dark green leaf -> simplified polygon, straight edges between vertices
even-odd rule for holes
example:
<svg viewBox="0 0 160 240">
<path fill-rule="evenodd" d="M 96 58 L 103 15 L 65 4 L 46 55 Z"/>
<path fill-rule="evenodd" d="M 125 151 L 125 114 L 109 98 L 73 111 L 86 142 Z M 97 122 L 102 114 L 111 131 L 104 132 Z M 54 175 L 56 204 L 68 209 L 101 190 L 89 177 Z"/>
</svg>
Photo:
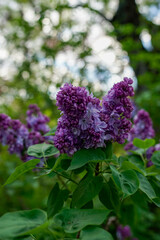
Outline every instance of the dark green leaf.
<svg viewBox="0 0 160 240">
<path fill-rule="evenodd" d="M 139 179 L 140 184 L 139 186 L 140 190 L 144 192 L 151 200 L 157 197 L 156 196 L 156 195 L 154 190 L 150 183 L 147 179 L 146 177 L 139 173 L 137 173 L 137 175 Z"/>
<path fill-rule="evenodd" d="M 72 199 L 72 205 L 73 209 L 75 207 L 80 208 L 84 206 L 85 204 L 91 200 L 98 194 L 102 187 L 103 182 L 103 178 L 101 176 L 97 176 L 95 177 L 90 175 L 86 175 L 88 176 L 86 177 L 81 181 L 76 189 L 73 194 Z"/>
<path fill-rule="evenodd" d="M 160 169 L 158 168 L 154 165 L 151 166 L 146 168 L 146 175 L 149 176 L 156 176 L 160 174 Z"/>
<path fill-rule="evenodd" d="M 133 170 L 127 170 L 122 172 L 118 172 L 118 171 L 115 167 L 111 166 L 110 166 L 112 171 L 113 177 L 114 180 L 117 185 L 122 191 L 126 196 L 133 194 L 138 190 L 139 185 L 139 181 L 136 174 Z"/>
<path fill-rule="evenodd" d="M 140 169 L 143 171 L 141 172 L 145 172 L 144 162 L 143 161 L 141 157 L 141 156 L 133 154 L 128 156 L 128 160 L 135 165 Z"/>
<path fill-rule="evenodd" d="M 133 170 L 128 170 L 121 172 L 121 180 L 122 190 L 126 195 L 130 195 L 135 193 L 138 189 L 139 185 L 139 181 L 136 174 Z"/>
<path fill-rule="evenodd" d="M 69 167 L 71 163 L 71 157 L 70 157 L 66 154 L 61 154 L 59 158 L 61 159 L 60 164 L 62 168 L 62 169 L 67 170 Z"/>
<path fill-rule="evenodd" d="M 99 198 L 102 203 L 105 207 L 109 209 L 113 209 L 117 210 L 119 207 L 119 196 L 118 191 L 112 179 L 110 178 L 109 182 L 108 183 L 104 183 L 101 190 L 99 194 Z"/>
<path fill-rule="evenodd" d="M 26 172 L 30 170 L 31 170 L 36 167 L 36 166 L 40 161 L 40 159 L 32 159 L 34 160 L 30 160 L 26 162 L 15 168 L 14 172 L 12 173 L 4 184 L 4 186 L 13 182 L 22 175 Z"/>
<path fill-rule="evenodd" d="M 113 238 L 111 234 L 105 230 L 101 228 L 95 227 L 87 227 L 81 231 L 80 238 L 82 240 L 113 240 Z"/>
<path fill-rule="evenodd" d="M 49 218 L 55 215 L 63 206 L 65 200 L 67 199 L 69 192 L 68 190 L 61 190 L 59 187 L 59 185 L 60 184 L 56 183 L 50 193 L 48 198 L 47 207 L 47 212 L 48 218 Z"/>
<path fill-rule="evenodd" d="M 114 166 L 110 165 L 111 170 L 112 172 L 113 178 L 115 182 L 119 189 L 122 189 L 121 185 L 120 174 L 116 168 Z"/>
<path fill-rule="evenodd" d="M 160 151 L 155 151 L 157 152 L 154 152 L 151 158 L 152 161 L 155 166 L 160 167 Z"/>
<path fill-rule="evenodd" d="M 73 170 L 81 167 L 90 162 L 94 162 L 96 163 L 102 161 L 104 161 L 106 158 L 105 154 L 101 149 L 97 148 L 98 149 L 82 149 L 76 152 L 73 157 L 71 164 L 71 167 L 70 165 L 69 170 Z"/>
<path fill-rule="evenodd" d="M 112 159 L 113 150 L 112 149 L 112 144 L 109 140 L 106 144 L 106 146 L 104 150 L 106 157 L 106 159 Z"/>
<path fill-rule="evenodd" d="M 30 210 L 13 212 L 4 214 L 0 219 L 0 238 L 3 239 L 14 237 L 18 237 L 19 236 L 26 233 L 26 232 L 39 226 L 45 222 L 47 218 L 45 212 L 41 210 L 37 209 L 33 210 Z"/>
<path fill-rule="evenodd" d="M 144 176 L 145 172 L 146 171 L 143 171 L 138 167 L 134 164 L 128 161 L 123 161 L 121 165 L 121 170 L 128 170 L 132 169 L 137 171 L 143 174 Z"/>
<path fill-rule="evenodd" d="M 108 216 L 110 212 L 109 210 L 105 210 L 85 209 L 64 209 L 54 217 L 54 220 L 57 225 L 63 227 L 64 231 L 70 233 L 78 232 L 80 230 L 89 225 L 101 225 L 107 217 Z"/>
<path fill-rule="evenodd" d="M 43 143 L 41 144 L 36 144 L 29 147 L 27 153 L 29 154 L 27 155 L 33 156 L 38 158 L 42 158 L 51 156 L 56 154 L 60 152 L 53 146 L 55 145 Z"/>
<path fill-rule="evenodd" d="M 135 146 L 142 149 L 147 149 L 151 147 L 155 144 L 155 140 L 153 139 L 147 139 L 143 140 L 136 138 L 133 140 L 134 147 Z"/>
<path fill-rule="evenodd" d="M 132 199 L 136 205 L 142 208 L 147 208 L 148 206 L 148 198 L 145 193 L 139 190 L 138 191 L 130 197 L 132 197 Z"/>
</svg>

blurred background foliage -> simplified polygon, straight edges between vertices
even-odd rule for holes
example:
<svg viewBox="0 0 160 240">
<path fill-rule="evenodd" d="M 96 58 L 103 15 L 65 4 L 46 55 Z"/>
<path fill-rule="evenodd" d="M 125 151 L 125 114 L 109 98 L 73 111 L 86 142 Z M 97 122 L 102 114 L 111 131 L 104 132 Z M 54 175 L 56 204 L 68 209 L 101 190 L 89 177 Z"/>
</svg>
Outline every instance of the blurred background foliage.
<svg viewBox="0 0 160 240">
<path fill-rule="evenodd" d="M 121 80 L 125 76 L 133 78 L 136 92 L 134 99 L 139 108 L 143 108 L 149 112 L 153 121 L 158 140 L 160 133 L 159 111 L 160 107 L 160 12 L 160 0 L 55 0 L 6 0 L 0 2 L 0 62 L 1 66 L 0 71 L 0 112 L 6 113 L 13 118 L 18 118 L 25 122 L 26 111 L 30 103 L 37 103 L 43 113 L 51 118 L 50 126 L 54 126 L 59 115 L 55 102 L 55 96 L 61 85 L 65 82 L 71 82 L 76 85 L 85 86 L 97 96 L 102 97 L 113 84 Z M 45 207 L 49 187 L 53 185 L 52 178 L 47 178 L 42 181 L 41 178 L 37 181 L 33 180 L 34 172 L 29 175 L 25 176 L 10 187 L 7 187 L 0 192 L 1 197 L 0 214 L 17 209 L 24 209 L 38 207 Z M 7 177 L 21 161 L 15 156 L 10 156 L 4 147 L 0 146 L 0 180 L 3 183 Z M 38 201 L 39 197 L 42 201 Z"/>
</svg>

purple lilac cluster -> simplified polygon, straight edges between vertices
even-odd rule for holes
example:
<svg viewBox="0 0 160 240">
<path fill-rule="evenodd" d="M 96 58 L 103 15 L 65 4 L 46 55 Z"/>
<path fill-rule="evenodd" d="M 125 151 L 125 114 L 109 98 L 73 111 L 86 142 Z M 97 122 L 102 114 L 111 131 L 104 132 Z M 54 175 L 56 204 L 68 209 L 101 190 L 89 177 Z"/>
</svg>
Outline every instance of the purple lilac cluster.
<svg viewBox="0 0 160 240">
<path fill-rule="evenodd" d="M 40 132 L 44 134 L 48 132 L 50 129 L 48 125 L 46 124 L 48 123 L 50 119 L 45 115 L 43 115 L 40 111 L 39 107 L 35 104 L 31 104 L 33 105 L 30 105 L 28 110 L 27 113 L 27 119 L 26 117 L 27 122 L 27 126 L 28 128 L 37 132 Z"/>
<path fill-rule="evenodd" d="M 125 78 L 122 82 L 115 84 L 113 87 L 103 99 L 101 107 L 100 100 L 96 98 L 91 94 L 83 87 L 75 87 L 70 84 L 66 83 L 60 90 L 57 95 L 57 104 L 58 108 L 63 115 L 59 119 L 56 133 L 54 137 L 54 144 L 58 149 L 61 153 L 67 153 L 71 155 L 76 151 L 83 148 L 90 148 L 105 147 L 105 141 L 116 141 L 122 144 L 127 137 L 128 137 L 128 133 L 131 127 L 131 123 L 129 120 L 132 110 L 132 106 L 131 102 L 128 98 L 128 96 L 133 96 L 133 89 L 131 85 L 133 80 Z"/>
<path fill-rule="evenodd" d="M 118 83 L 113 86 L 113 87 L 103 99 L 102 104 L 102 115 L 101 115 L 103 120 L 107 125 L 105 133 L 106 139 L 106 140 L 110 140 L 122 144 L 128 136 L 128 132 L 130 131 L 132 124 L 130 120 L 133 109 L 132 103 L 130 99 L 127 97 L 132 97 L 134 94 L 133 87 L 131 86 L 133 82 L 132 79 L 124 78 L 124 81 Z"/>
<path fill-rule="evenodd" d="M 24 161 L 26 161 L 30 159 L 27 155 L 27 150 L 29 146 L 40 143 L 44 142 L 48 139 L 42 135 L 50 130 L 47 124 L 49 120 L 46 116 L 41 113 L 37 105 L 34 104 L 29 106 L 29 110 L 27 112 L 27 125 L 22 124 L 19 120 L 14 120 L 4 114 L 0 114 L 0 143 L 3 145 L 7 145 L 9 153 L 11 154 L 15 153 L 16 154 Z"/>
<path fill-rule="evenodd" d="M 133 144 L 133 140 L 134 138 L 138 138 L 143 140 L 147 138 L 153 138 L 155 135 L 154 129 L 153 128 L 152 121 L 149 115 L 145 110 L 142 109 L 138 111 L 138 112 L 134 118 L 134 124 L 129 134 L 128 138 L 128 142 L 125 147 L 125 149 L 126 151 L 131 150 L 135 150 L 136 148 Z"/>
<path fill-rule="evenodd" d="M 124 226 L 120 225 L 117 227 L 117 231 L 116 232 L 118 240 L 128 240 L 126 239 L 135 240 L 139 240 L 137 238 L 133 238 L 132 235 L 130 227 L 128 225 Z"/>
</svg>

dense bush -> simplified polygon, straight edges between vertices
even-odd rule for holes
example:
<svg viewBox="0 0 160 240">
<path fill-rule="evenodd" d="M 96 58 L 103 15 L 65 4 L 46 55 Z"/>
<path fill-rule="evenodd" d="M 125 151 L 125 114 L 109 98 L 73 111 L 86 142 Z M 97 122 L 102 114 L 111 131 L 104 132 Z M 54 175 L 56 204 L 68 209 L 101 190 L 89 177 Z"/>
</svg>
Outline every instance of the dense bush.
<svg viewBox="0 0 160 240">
<path fill-rule="evenodd" d="M 96 98 L 84 88 L 76 87 L 66 83 L 57 94 L 57 105 L 62 114 L 58 121 L 57 128 L 49 129 L 48 125 L 49 119 L 41 113 L 39 108 L 32 104 L 27 112 L 27 125 L 22 124 L 19 120 L 14 120 L 4 114 L 0 114 L 0 140 L 2 144 L 7 146 L 10 154 L 16 153 L 24 163 L 17 167 L 5 182 L 2 187 L 12 183 L 25 173 L 33 169 L 33 174 L 39 177 L 49 177 L 51 182 L 53 178 L 53 186 L 48 198 L 47 203 L 43 210 L 39 209 L 15 211 L 4 214 L 0 219 L 0 239 L 77 239 L 88 240 L 92 239 L 111 240 L 115 239 L 122 240 L 150 239 L 158 240 L 160 230 L 158 225 L 160 201 L 160 157 L 159 144 L 155 144 L 152 122 L 148 113 L 144 110 L 134 111 L 132 101 L 128 98 L 134 95 L 131 79 L 125 78 L 122 82 L 115 84 L 102 101 Z M 115 141 L 122 145 L 127 139 L 126 154 L 118 156 L 114 154 L 112 146 Z M 132 127 L 131 116 L 134 123 Z"/>
</svg>

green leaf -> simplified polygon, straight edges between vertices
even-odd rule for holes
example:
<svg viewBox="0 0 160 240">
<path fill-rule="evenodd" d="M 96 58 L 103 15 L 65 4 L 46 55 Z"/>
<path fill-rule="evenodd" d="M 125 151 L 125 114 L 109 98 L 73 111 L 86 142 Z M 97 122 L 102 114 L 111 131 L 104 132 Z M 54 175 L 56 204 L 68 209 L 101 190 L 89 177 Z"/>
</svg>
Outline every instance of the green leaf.
<svg viewBox="0 0 160 240">
<path fill-rule="evenodd" d="M 155 166 L 160 167 L 160 151 L 155 151 L 157 152 L 154 152 L 151 158 L 152 161 Z"/>
<path fill-rule="evenodd" d="M 94 162 L 97 163 L 105 160 L 106 158 L 105 154 L 101 149 L 97 148 L 98 149 L 82 149 L 76 152 L 73 157 L 71 164 L 68 170 L 73 170 L 81 167 L 90 162 Z"/>
<path fill-rule="evenodd" d="M 121 180 L 122 190 L 127 196 L 135 193 L 138 189 L 139 185 L 139 181 L 136 174 L 133 170 L 127 170 L 122 172 L 121 173 Z"/>
<path fill-rule="evenodd" d="M 145 169 L 143 160 L 142 160 L 141 156 L 133 154 L 134 155 L 129 155 L 128 158 L 129 161 L 135 165 L 145 173 Z"/>
<path fill-rule="evenodd" d="M 61 154 L 59 157 L 60 161 L 60 165 L 62 169 L 67 170 L 69 167 L 71 163 L 71 157 L 70 157 L 66 154 Z"/>
<path fill-rule="evenodd" d="M 96 177 L 89 175 L 87 175 L 79 184 L 75 191 L 73 192 L 72 201 L 72 205 L 73 209 L 75 207 L 79 208 L 83 207 L 86 203 L 93 199 L 100 191 L 102 187 L 103 182 L 103 178 L 100 176 L 96 176 Z"/>
<path fill-rule="evenodd" d="M 112 148 L 112 144 L 109 140 L 106 144 L 106 148 L 105 146 L 104 150 L 106 157 L 106 159 L 112 159 L 113 149 Z"/>
<path fill-rule="evenodd" d="M 101 228 L 97 227 L 87 227 L 81 231 L 80 238 L 82 240 L 113 240 L 113 238 L 111 234 L 105 230 Z"/>
<path fill-rule="evenodd" d="M 41 144 L 36 144 L 29 147 L 27 153 L 28 155 L 33 156 L 38 158 L 47 157 L 54 155 L 60 152 L 53 146 L 55 145 L 43 143 Z"/>
<path fill-rule="evenodd" d="M 139 190 L 138 191 L 130 197 L 132 198 L 132 199 L 137 206 L 143 208 L 141 209 L 146 208 L 147 210 L 148 204 L 148 199 L 147 195 L 143 192 Z"/>
<path fill-rule="evenodd" d="M 45 222 L 47 218 L 45 212 L 39 209 L 36 209 L 32 210 L 18 211 L 4 214 L 0 219 L 0 238 L 3 239 L 17 237 L 23 235 L 25 235 L 27 231 L 31 230 L 39 226 Z"/>
<path fill-rule="evenodd" d="M 57 129 L 57 127 L 52 128 L 49 132 L 48 132 L 43 136 L 51 136 L 55 135 L 55 133 Z"/>
<path fill-rule="evenodd" d="M 61 190 L 58 183 L 56 183 L 50 193 L 48 198 L 47 207 L 47 212 L 48 218 L 49 218 L 55 215 L 63 206 L 64 202 L 67 198 L 69 193 L 69 191 L 65 189 L 66 190 Z"/>
<path fill-rule="evenodd" d="M 153 188 L 150 183 L 147 179 L 146 177 L 139 173 L 137 173 L 137 175 L 139 179 L 140 185 L 139 184 L 139 189 L 145 193 L 151 200 L 155 198 L 156 198 L 156 194 Z"/>
<path fill-rule="evenodd" d="M 107 182 L 103 184 L 102 188 L 99 194 L 99 199 L 104 206 L 109 209 L 115 209 L 117 211 L 119 208 L 119 196 L 118 191 L 112 179 L 110 178 L 109 182 L 107 184 Z"/>
<path fill-rule="evenodd" d="M 136 138 L 133 140 L 134 147 L 135 146 L 142 149 L 147 149 L 151 147 L 155 144 L 155 140 L 153 139 L 147 139 L 143 140 Z"/>
<path fill-rule="evenodd" d="M 110 213 L 110 210 L 106 210 L 88 209 L 64 209 L 54 217 L 54 221 L 57 225 L 62 227 L 63 228 L 65 232 L 70 233 L 78 232 L 79 231 L 85 227 L 89 225 L 101 225 Z"/>
<path fill-rule="evenodd" d="M 110 165 L 111 170 L 112 172 L 113 178 L 115 182 L 119 189 L 122 189 L 121 185 L 120 174 L 116 168 L 114 166 Z"/>
<path fill-rule="evenodd" d="M 121 165 L 121 168 L 119 169 L 124 170 L 128 170 L 132 169 L 137 171 L 143 174 L 144 175 L 145 175 L 145 171 L 143 171 L 138 167 L 134 164 L 128 161 L 123 161 Z"/>
<path fill-rule="evenodd" d="M 30 170 L 31 170 L 36 167 L 36 166 L 40 161 L 40 159 L 32 159 L 34 160 L 30 160 L 26 162 L 15 168 L 14 172 L 12 173 L 4 184 L 3 186 L 8 185 L 6 184 L 11 184 L 13 182 L 22 175 L 26 172 Z"/>
<path fill-rule="evenodd" d="M 160 174 L 160 169 L 158 168 L 154 165 L 151 166 L 146 168 L 146 175 L 149 176 L 156 176 Z"/>
<path fill-rule="evenodd" d="M 133 194 L 138 190 L 139 185 L 139 181 L 136 174 L 133 170 L 127 170 L 122 172 L 118 172 L 115 167 L 111 166 L 110 167 L 112 171 L 113 177 L 113 178 L 118 187 L 119 187 L 126 196 Z"/>
</svg>

